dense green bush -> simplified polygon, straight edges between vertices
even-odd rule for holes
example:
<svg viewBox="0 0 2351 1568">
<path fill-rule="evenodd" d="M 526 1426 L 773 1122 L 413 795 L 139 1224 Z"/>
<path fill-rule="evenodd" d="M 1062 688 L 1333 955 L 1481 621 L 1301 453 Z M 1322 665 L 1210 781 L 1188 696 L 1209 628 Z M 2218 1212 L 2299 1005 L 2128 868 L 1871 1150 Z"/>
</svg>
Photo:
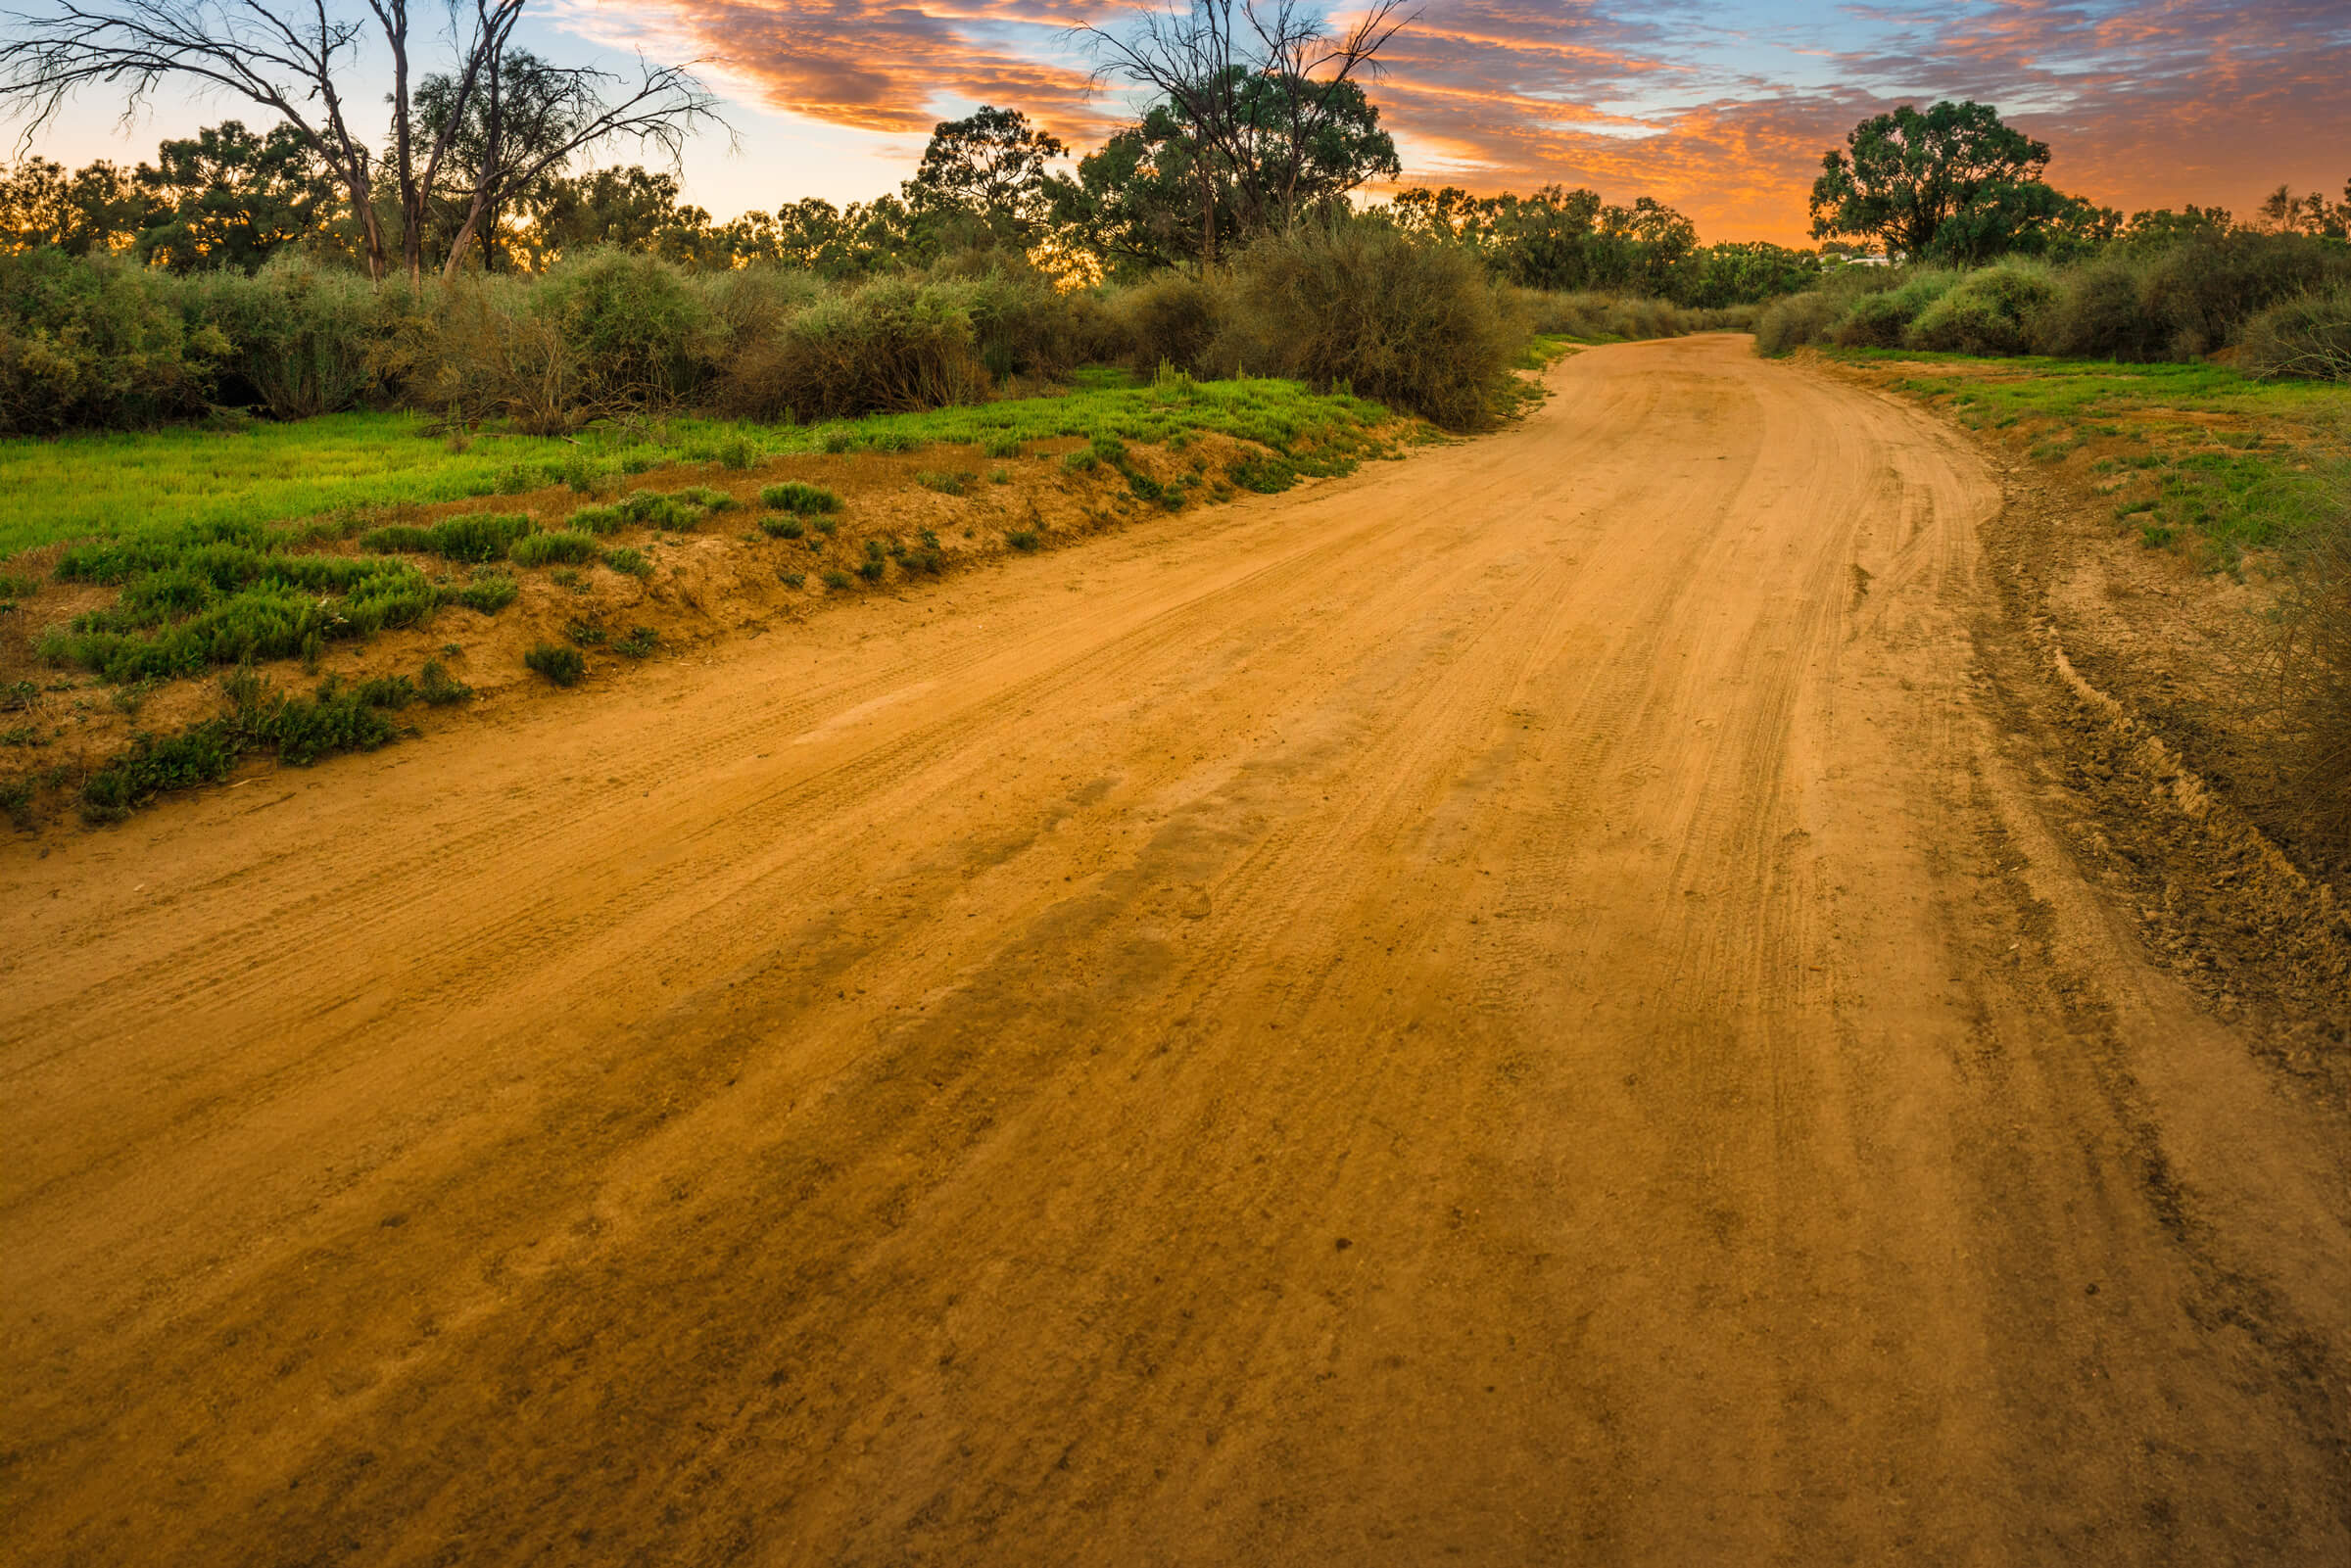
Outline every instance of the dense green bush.
<svg viewBox="0 0 2351 1568">
<path fill-rule="evenodd" d="M 2015 261 L 1972 272 L 1925 308 L 1904 334 L 1907 346 L 1944 352 L 2001 356 L 2029 352 L 2042 316 L 2057 293 L 2047 267 L 2035 262 Z"/>
<path fill-rule="evenodd" d="M 0 255 L 0 433 L 34 434 L 85 427 L 129 428 L 201 413 L 213 400 L 216 377 L 231 347 L 216 327 L 189 319 L 184 282 L 172 276 L 108 258 L 80 258 L 46 250 Z"/>
<path fill-rule="evenodd" d="M 1462 246 L 1415 241 L 1386 223 L 1345 220 L 1309 224 L 1254 243 L 1236 259 L 1233 269 L 1233 319 L 1213 351 L 1212 370 L 1286 375 L 1321 388 L 1340 387 L 1455 429 L 1475 428 L 1493 419 L 1509 398 L 1509 369 L 1521 350 L 1523 332 L 1501 309 L 1478 260 Z"/>
<path fill-rule="evenodd" d="M 1875 289 L 1854 286 L 1879 281 L 1868 269 L 1851 269 L 1861 275 L 1841 291 L 1850 296 L 1850 303 L 1827 332 L 1828 339 L 1843 347 L 1903 347 L 1914 321 L 1939 303 L 1960 281 L 1961 273 L 1938 269 L 1925 270 L 1903 277 L 1891 288 Z"/>
<path fill-rule="evenodd" d="M 550 324 L 576 364 L 580 400 L 597 410 L 665 406 L 682 399 L 697 387 L 719 346 L 717 324 L 707 305 L 677 268 L 648 254 L 601 249 L 558 265 L 531 289 L 531 313 Z"/>
<path fill-rule="evenodd" d="M 293 419 L 360 406 L 377 388 L 383 329 L 378 291 L 359 274 L 327 267 L 311 258 L 287 250 L 250 276 L 232 269 L 196 274 L 187 281 L 187 296 L 203 322 L 217 330 L 226 345 L 214 401 L 232 405 L 259 405 L 277 418 Z"/>
</svg>

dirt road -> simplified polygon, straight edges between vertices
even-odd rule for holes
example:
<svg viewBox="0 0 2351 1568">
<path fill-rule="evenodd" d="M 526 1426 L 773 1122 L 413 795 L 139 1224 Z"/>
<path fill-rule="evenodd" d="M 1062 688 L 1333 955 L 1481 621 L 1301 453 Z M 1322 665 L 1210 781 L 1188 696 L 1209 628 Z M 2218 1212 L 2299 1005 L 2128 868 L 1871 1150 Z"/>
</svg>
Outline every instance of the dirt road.
<svg viewBox="0 0 2351 1568">
<path fill-rule="evenodd" d="M 1276 499 L 1164 520 L 531 705 L 525 717 L 206 794 L 56 847 L 0 849 L 0 1550 L 24 1563 L 2323 1563 L 2351 1558 L 2351 1164 L 2339 1122 L 2291 1098 L 2137 948 L 2045 826 L 1970 649 L 1992 489 L 1963 442 L 1920 413 L 1712 338 L 1582 354 L 1525 425 Z"/>
</svg>

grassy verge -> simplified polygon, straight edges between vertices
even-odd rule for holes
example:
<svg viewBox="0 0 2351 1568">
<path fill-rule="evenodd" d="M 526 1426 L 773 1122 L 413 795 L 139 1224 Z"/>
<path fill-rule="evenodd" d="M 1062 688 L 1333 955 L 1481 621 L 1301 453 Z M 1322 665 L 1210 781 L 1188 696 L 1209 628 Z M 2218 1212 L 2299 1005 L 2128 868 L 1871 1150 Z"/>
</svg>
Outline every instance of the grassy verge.
<svg viewBox="0 0 2351 1568">
<path fill-rule="evenodd" d="M 2133 529 L 2146 546 L 2186 551 L 2217 567 L 2234 570 L 2246 550 L 2289 546 L 2308 520 L 2323 513 L 2351 451 L 2351 386 L 2253 379 L 2212 364 L 2125 364 L 2034 357 L 1989 358 L 1899 351 L 1827 350 L 1824 356 L 1871 373 L 1891 389 L 1947 409 L 1959 419 L 2109 499 L 2117 524 Z"/>
<path fill-rule="evenodd" d="M 62 540 L 122 536 L 184 526 L 235 530 L 286 521 L 360 518 L 396 505 L 439 503 L 564 486 L 585 494 L 601 493 L 640 473 L 678 463 L 712 463 L 739 470 L 783 453 L 908 451 L 938 443 L 1014 445 L 1054 438 L 1110 435 L 1130 442 L 1159 445 L 1186 432 L 1213 431 L 1281 451 L 1389 420 L 1389 410 L 1356 398 L 1315 395 L 1292 381 L 1194 382 L 1182 375 L 1140 385 L 1123 371 L 1094 371 L 1065 394 L 808 426 L 778 426 L 691 418 L 589 429 L 575 441 L 494 433 L 444 436 L 413 412 L 351 413 L 282 424 L 174 428 L 150 433 L 0 440 L 0 490 L 13 499 L 0 521 L 0 558 Z"/>
<path fill-rule="evenodd" d="M 372 713 L 395 689 L 355 691 L 437 648 L 502 689 L 505 669 L 563 686 L 723 625 L 836 595 L 914 584 L 1000 550 L 1024 553 L 1122 519 L 1343 473 L 1426 430 L 1374 404 L 1269 379 L 1204 383 L 1174 373 L 1141 384 L 1123 372 L 1096 372 L 1060 395 L 801 428 L 678 420 L 640 431 L 601 431 L 580 445 L 479 436 L 454 444 L 402 415 L 345 416 L 256 431 L 165 431 L 154 435 L 0 443 L 0 463 L 24 476 L 7 537 L 40 553 L 0 560 L 0 804 L 20 825 L 77 798 L 90 820 L 109 820 L 169 790 L 218 778 L 246 752 L 273 751 L 286 761 L 382 742 Z M 223 715 L 198 678 L 290 660 L 324 687 L 316 698 L 236 700 Z M 514 480 L 511 452 L 558 448 Z M 300 736 L 340 727 L 350 742 L 312 748 Z M 486 469 L 476 454 L 496 445 L 509 455 Z"/>
</svg>

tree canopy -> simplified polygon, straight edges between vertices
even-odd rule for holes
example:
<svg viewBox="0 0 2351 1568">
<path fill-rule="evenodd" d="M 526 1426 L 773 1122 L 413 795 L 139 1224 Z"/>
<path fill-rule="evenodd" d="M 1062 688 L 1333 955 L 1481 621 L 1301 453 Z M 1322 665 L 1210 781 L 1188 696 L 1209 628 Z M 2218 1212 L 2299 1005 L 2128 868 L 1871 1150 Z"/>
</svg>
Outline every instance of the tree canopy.
<svg viewBox="0 0 2351 1568">
<path fill-rule="evenodd" d="M 1934 253 L 1953 224 L 1946 246 L 1953 260 L 1971 260 L 2010 250 L 2013 234 L 2050 221 L 2063 199 L 2039 180 L 2052 155 L 2048 146 L 2006 124 L 1991 105 L 1943 101 L 1922 111 L 1906 105 L 1860 122 L 1847 137 L 1847 149 L 1826 152 L 1809 199 L 1812 237 L 1856 236 L 1877 239 L 1891 253 L 1922 258 Z"/>
</svg>

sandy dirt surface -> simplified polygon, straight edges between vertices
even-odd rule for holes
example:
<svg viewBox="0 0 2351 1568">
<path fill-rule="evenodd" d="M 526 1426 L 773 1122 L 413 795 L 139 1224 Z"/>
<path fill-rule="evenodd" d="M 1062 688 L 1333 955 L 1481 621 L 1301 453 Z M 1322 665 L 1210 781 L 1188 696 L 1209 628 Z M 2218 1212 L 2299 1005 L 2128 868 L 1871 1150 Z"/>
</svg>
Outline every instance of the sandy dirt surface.
<svg viewBox="0 0 2351 1568">
<path fill-rule="evenodd" d="M 1977 650 L 1997 485 L 1960 435 L 1883 396 L 1709 337 L 1579 354 L 1523 425 L 1284 497 L 1149 522 L 360 758 L 264 776 L 37 851 L 1 848 L 0 1555 L 24 1563 L 2324 1563 L 2351 1557 L 2351 1153 L 2340 1120 L 2166 972 L 2049 821 L 2015 694 Z"/>
</svg>

